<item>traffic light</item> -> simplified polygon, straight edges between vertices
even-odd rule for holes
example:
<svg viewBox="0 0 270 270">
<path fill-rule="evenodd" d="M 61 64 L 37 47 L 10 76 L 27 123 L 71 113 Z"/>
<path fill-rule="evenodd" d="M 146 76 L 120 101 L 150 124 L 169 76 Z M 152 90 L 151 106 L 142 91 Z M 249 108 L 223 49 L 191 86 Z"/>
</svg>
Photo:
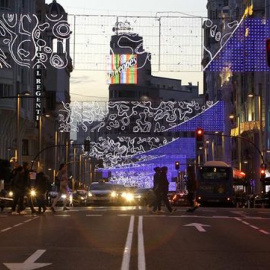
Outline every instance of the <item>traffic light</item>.
<svg viewBox="0 0 270 270">
<path fill-rule="evenodd" d="M 266 173 L 265 169 L 262 169 L 261 167 L 260 172 L 260 180 L 263 181 L 265 179 Z"/>
<path fill-rule="evenodd" d="M 262 163 L 264 164 L 261 164 L 260 169 L 260 180 L 263 181 L 265 179 L 266 175 L 266 164 Z"/>
<path fill-rule="evenodd" d="M 269 68 L 270 66 L 270 39 L 266 39 L 266 61 Z"/>
<path fill-rule="evenodd" d="M 180 162 L 179 161 L 175 161 L 175 170 L 179 170 L 180 168 Z"/>
<path fill-rule="evenodd" d="M 197 128 L 195 133 L 196 141 L 197 142 L 203 142 L 204 130 L 201 128 Z"/>
<path fill-rule="evenodd" d="M 89 152 L 90 150 L 90 140 L 85 140 L 84 143 L 84 150 L 85 152 Z"/>
</svg>

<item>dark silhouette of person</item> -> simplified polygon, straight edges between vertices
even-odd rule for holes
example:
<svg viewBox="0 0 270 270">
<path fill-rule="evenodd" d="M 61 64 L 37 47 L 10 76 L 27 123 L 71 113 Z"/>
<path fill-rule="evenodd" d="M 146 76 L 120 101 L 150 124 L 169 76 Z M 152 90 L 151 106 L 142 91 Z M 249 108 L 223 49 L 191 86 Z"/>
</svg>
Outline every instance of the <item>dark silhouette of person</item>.
<svg viewBox="0 0 270 270">
<path fill-rule="evenodd" d="M 165 166 L 161 168 L 160 178 L 157 190 L 157 201 L 153 209 L 153 212 L 156 212 L 159 204 L 163 201 L 169 212 L 171 213 L 177 210 L 172 208 L 168 198 L 169 184 L 169 182 L 167 178 L 168 167 Z"/>
<path fill-rule="evenodd" d="M 160 167 L 155 167 L 154 170 L 155 172 L 153 178 L 153 188 L 154 198 L 150 203 L 148 206 L 149 208 L 153 207 L 152 211 L 154 211 L 155 207 L 156 203 L 157 204 L 157 208 L 158 212 L 162 212 L 161 209 L 161 200 L 157 198 L 159 198 L 159 186 L 161 170 Z"/>
<path fill-rule="evenodd" d="M 194 212 L 199 206 L 199 205 L 196 200 L 196 197 L 197 183 L 194 166 L 188 166 L 187 169 L 187 180 L 186 184 L 187 190 L 188 192 L 187 197 L 190 207 L 191 208 L 187 209 L 187 212 Z"/>
<path fill-rule="evenodd" d="M 22 166 L 18 166 L 16 170 L 16 174 L 14 171 L 14 174 L 12 184 L 12 188 L 14 195 L 11 214 L 14 215 L 22 214 L 26 214 L 26 212 L 22 210 L 24 210 L 24 198 L 26 191 L 28 183 L 26 181 L 24 168 Z"/>
<path fill-rule="evenodd" d="M 48 190 L 49 184 L 49 178 L 48 176 L 44 174 L 43 169 L 42 167 L 38 167 L 37 171 L 35 189 L 36 187 L 37 194 L 38 212 L 40 215 L 41 213 L 41 207 L 43 210 L 43 214 L 46 210 L 46 194 Z"/>
</svg>

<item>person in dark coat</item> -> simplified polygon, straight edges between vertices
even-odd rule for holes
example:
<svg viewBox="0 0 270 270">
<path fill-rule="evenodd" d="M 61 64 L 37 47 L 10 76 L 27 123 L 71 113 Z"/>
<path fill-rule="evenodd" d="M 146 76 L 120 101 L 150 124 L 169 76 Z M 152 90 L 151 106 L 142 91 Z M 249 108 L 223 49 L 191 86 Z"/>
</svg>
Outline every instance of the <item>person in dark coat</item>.
<svg viewBox="0 0 270 270">
<path fill-rule="evenodd" d="M 171 213 L 177 210 L 172 208 L 168 198 L 169 184 L 169 182 L 167 178 L 168 167 L 166 167 L 166 166 L 161 168 L 160 178 L 157 190 L 157 200 L 156 204 L 153 209 L 154 214 L 157 211 L 159 203 L 160 204 L 161 204 L 162 200 L 170 213 Z"/>
<path fill-rule="evenodd" d="M 155 206 L 157 203 L 157 208 L 158 212 L 162 212 L 161 209 L 161 202 L 159 198 L 159 190 L 158 190 L 160 178 L 160 171 L 161 173 L 160 167 L 155 167 L 154 170 L 155 172 L 153 178 L 153 187 L 152 191 L 154 196 L 151 197 L 153 197 L 148 206 L 149 212 L 152 206 L 153 207 L 152 211 L 154 211 Z"/>
<path fill-rule="evenodd" d="M 191 208 L 187 209 L 187 212 L 194 212 L 199 206 L 199 205 L 196 200 L 196 198 L 197 182 L 195 173 L 195 169 L 193 166 L 189 166 L 187 169 L 187 180 L 186 185 L 188 193 L 187 198 L 188 196 L 188 200 L 190 207 Z"/>
<path fill-rule="evenodd" d="M 28 184 L 25 177 L 25 172 L 23 167 L 22 166 L 18 166 L 20 167 L 17 167 L 16 172 L 14 175 L 12 183 L 12 188 L 14 195 L 14 196 L 11 215 L 15 215 L 22 214 L 26 214 L 26 212 L 22 210 L 24 210 L 24 198 L 27 188 Z M 16 208 L 17 206 L 17 210 Z"/>
<path fill-rule="evenodd" d="M 46 194 L 48 190 L 49 184 L 49 178 L 48 176 L 44 174 L 43 169 L 42 167 L 38 167 L 37 171 L 35 189 L 36 187 L 37 195 L 38 213 L 41 214 L 41 207 L 43 211 L 42 212 L 43 214 L 46 210 Z"/>
</svg>

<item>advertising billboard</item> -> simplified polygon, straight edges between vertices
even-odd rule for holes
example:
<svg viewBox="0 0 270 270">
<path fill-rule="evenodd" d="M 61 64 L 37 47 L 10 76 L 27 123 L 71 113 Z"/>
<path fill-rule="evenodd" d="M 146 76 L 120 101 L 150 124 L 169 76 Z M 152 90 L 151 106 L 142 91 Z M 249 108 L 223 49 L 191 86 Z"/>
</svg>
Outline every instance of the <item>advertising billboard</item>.
<svg viewBox="0 0 270 270">
<path fill-rule="evenodd" d="M 108 83 L 111 84 L 137 84 L 137 55 L 131 54 L 111 54 L 109 57 L 108 70 L 109 68 L 108 75 Z"/>
</svg>

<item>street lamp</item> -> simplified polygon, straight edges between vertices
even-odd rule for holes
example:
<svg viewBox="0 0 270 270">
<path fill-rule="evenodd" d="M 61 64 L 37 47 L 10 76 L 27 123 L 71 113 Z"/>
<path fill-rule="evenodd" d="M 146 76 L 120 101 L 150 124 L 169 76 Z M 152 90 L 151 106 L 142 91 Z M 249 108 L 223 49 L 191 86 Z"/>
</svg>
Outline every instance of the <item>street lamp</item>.
<svg viewBox="0 0 270 270">
<path fill-rule="evenodd" d="M 262 92 L 261 89 L 259 94 L 256 94 L 252 93 L 248 94 L 249 99 L 250 98 L 254 98 L 257 97 L 257 101 L 258 107 L 256 108 L 258 108 L 255 113 L 257 112 L 257 119 L 255 119 L 255 122 L 258 118 L 259 122 L 259 142 L 258 147 L 261 153 L 263 153 L 262 148 L 263 148 L 262 137 L 263 139 L 262 132 L 263 125 L 262 122 L 262 102 L 261 97 Z M 256 192 L 260 191 L 259 190 L 259 183 L 260 182 L 256 183 Z M 256 165 L 257 169 L 259 167 L 259 162 L 256 162 L 257 166 Z M 255 170 L 257 171 L 259 170 Z M 259 176 L 258 177 L 259 179 Z"/>
<path fill-rule="evenodd" d="M 41 114 L 40 116 L 39 114 L 38 125 L 38 151 L 40 152 L 42 149 L 42 133 L 43 135 L 42 128 L 43 124 L 42 120 L 43 116 L 45 119 L 50 117 L 50 115 L 48 114 Z M 38 168 L 41 164 L 40 163 L 40 158 L 38 162 Z"/>
<path fill-rule="evenodd" d="M 21 148 L 20 131 L 20 123 L 21 105 L 21 98 L 23 98 L 23 96 L 28 96 L 31 94 L 27 91 L 21 93 L 17 93 L 16 102 L 16 141 L 15 158 L 17 163 L 20 164 L 21 160 Z"/>
</svg>

